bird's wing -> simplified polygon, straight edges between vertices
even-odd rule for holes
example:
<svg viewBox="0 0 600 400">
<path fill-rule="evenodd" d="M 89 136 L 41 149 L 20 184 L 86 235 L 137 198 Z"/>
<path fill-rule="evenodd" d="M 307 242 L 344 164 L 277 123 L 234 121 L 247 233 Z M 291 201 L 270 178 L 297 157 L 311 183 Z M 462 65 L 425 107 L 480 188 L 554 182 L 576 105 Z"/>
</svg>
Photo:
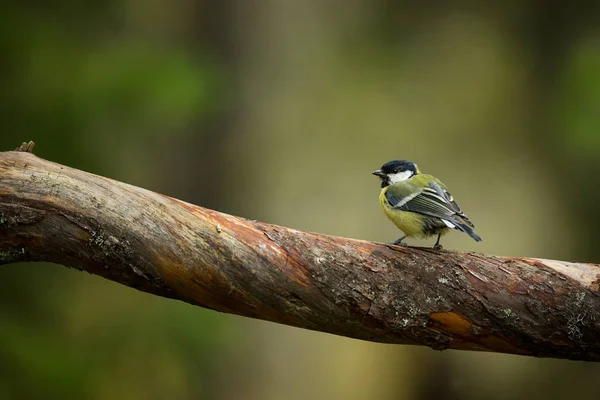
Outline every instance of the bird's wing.
<svg viewBox="0 0 600 400">
<path fill-rule="evenodd" d="M 466 225 L 473 228 L 474 226 L 458 205 L 450 194 L 443 185 L 431 179 L 427 185 L 415 190 L 415 187 L 403 182 L 398 184 L 390 185 L 386 193 L 386 197 L 390 205 L 401 210 L 417 213 L 432 217 L 438 218 L 455 224 Z"/>
<path fill-rule="evenodd" d="M 443 183 L 439 182 L 433 181 L 427 189 L 431 190 L 432 188 L 436 193 L 436 194 L 444 199 L 450 209 L 466 223 L 470 227 L 474 228 L 474 224 L 471 222 L 467 216 L 461 209 L 447 189 Z"/>
</svg>

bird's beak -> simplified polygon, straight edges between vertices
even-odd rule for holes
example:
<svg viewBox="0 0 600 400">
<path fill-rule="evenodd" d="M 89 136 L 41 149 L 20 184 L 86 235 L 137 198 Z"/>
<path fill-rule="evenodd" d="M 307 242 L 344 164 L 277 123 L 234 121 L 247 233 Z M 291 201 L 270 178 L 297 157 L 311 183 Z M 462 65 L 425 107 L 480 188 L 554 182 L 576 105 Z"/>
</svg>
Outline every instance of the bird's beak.
<svg viewBox="0 0 600 400">
<path fill-rule="evenodd" d="M 386 176 L 386 175 L 383 171 L 379 169 L 380 170 L 376 170 L 372 172 L 372 174 L 382 178 Z"/>
</svg>

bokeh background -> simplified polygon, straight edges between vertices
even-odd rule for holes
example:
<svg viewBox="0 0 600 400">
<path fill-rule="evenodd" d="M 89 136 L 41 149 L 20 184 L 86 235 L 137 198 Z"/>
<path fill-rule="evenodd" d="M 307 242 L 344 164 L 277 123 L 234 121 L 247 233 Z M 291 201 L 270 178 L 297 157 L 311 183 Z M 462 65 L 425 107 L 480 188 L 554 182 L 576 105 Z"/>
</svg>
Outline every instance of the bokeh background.
<svg viewBox="0 0 600 400">
<path fill-rule="evenodd" d="M 304 230 L 377 241 L 393 241 L 399 234 L 378 209 L 379 183 L 369 173 L 390 159 L 407 158 L 446 182 L 485 240 L 479 245 L 463 234 L 447 235 L 444 246 L 498 254 L 600 262 L 600 186 L 600 8 L 597 2 L 526 1 L 517 2 L 399 1 L 380 0 L 298 1 L 115 0 L 30 2 L 7 1 L 0 12 L 0 150 L 11 150 L 25 140 L 36 140 L 36 155 L 225 212 Z M 600 366 L 596 364 L 368 343 L 222 314 L 138 292 L 94 276 L 50 264 L 20 264 L 0 267 L 0 399 L 484 399 L 598 399 Z"/>
</svg>

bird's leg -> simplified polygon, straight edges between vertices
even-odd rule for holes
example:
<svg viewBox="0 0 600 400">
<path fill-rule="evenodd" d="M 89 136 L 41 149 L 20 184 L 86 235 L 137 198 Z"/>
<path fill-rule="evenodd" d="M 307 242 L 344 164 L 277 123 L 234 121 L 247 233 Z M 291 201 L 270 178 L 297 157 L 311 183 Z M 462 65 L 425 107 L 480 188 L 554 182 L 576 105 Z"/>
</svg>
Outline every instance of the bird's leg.
<svg viewBox="0 0 600 400">
<path fill-rule="evenodd" d="M 407 237 L 406 235 L 405 235 L 400 238 L 394 241 L 392 244 L 397 245 L 404 246 L 408 246 L 408 244 L 404 242 L 401 241 Z"/>
<path fill-rule="evenodd" d="M 438 250 L 443 249 L 443 246 L 439 243 L 441 238 L 441 233 L 439 233 L 438 236 L 437 240 L 433 247 L 434 249 Z"/>
</svg>

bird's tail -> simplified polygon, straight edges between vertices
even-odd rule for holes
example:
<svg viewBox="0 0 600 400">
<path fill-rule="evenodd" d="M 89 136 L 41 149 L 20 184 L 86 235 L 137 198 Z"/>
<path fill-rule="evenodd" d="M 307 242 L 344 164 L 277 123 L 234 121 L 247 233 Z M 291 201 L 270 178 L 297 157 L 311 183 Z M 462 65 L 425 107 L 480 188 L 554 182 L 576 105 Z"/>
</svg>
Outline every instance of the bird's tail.
<svg viewBox="0 0 600 400">
<path fill-rule="evenodd" d="M 454 220 L 450 222 L 455 226 L 455 229 L 459 230 L 467 234 L 472 237 L 475 241 L 480 242 L 482 241 L 482 238 L 474 231 L 473 227 L 470 226 L 466 224 L 458 222 L 459 221 L 454 221 Z"/>
</svg>

